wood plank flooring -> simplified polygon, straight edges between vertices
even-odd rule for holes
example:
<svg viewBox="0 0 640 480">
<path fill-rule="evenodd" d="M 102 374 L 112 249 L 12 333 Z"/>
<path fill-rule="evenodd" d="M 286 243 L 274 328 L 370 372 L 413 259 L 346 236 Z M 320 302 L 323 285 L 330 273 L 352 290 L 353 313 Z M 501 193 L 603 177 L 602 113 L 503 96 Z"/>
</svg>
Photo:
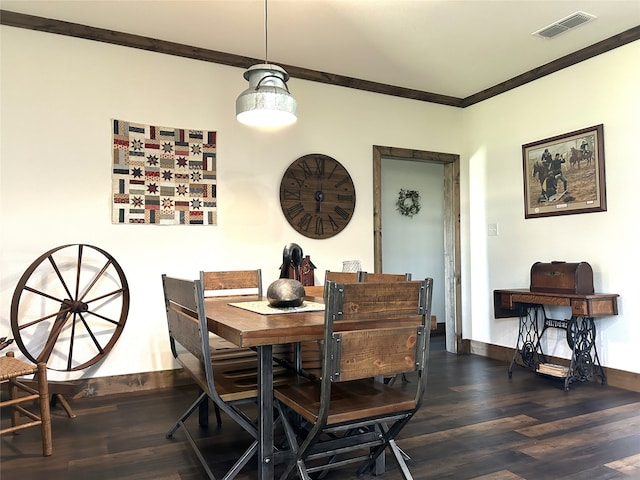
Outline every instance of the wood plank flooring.
<svg viewBox="0 0 640 480">
<path fill-rule="evenodd" d="M 399 446 L 412 457 L 408 464 L 415 479 L 533 480 L 558 479 L 640 479 L 640 394 L 592 382 L 575 384 L 565 393 L 561 382 L 518 369 L 508 378 L 506 364 L 474 355 L 458 356 L 445 352 L 442 347 L 443 337 L 434 337 L 430 357 L 428 390 L 423 408 L 404 430 L 398 440 Z M 195 397 L 195 388 L 184 387 L 157 391 L 72 400 L 72 406 L 78 417 L 70 420 L 59 406 L 53 409 L 53 457 L 41 457 L 39 429 L 24 430 L 20 435 L 4 435 L 0 441 L 0 479 L 5 480 L 140 480 L 194 480 L 206 477 L 180 431 L 170 440 L 165 438 L 166 431 Z M 223 428 L 218 430 L 214 420 L 208 429 L 200 429 L 191 421 L 192 431 L 197 436 L 215 474 L 230 464 L 229 459 L 247 447 L 248 436 L 223 416 Z M 352 466 L 326 475 L 328 480 L 357 479 Z M 402 478 L 389 458 L 387 472 L 379 479 L 396 480 Z M 237 478 L 241 480 L 255 479 L 256 472 L 253 461 Z M 7 412 L 3 412 L 2 423 L 7 422 Z"/>
</svg>

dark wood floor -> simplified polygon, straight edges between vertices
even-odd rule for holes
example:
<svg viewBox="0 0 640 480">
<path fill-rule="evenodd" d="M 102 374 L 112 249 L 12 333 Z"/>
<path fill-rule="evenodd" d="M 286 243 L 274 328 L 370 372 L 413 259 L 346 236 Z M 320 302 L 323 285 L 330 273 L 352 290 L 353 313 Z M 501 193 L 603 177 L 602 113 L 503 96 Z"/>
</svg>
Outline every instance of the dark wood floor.
<svg viewBox="0 0 640 480">
<path fill-rule="evenodd" d="M 432 344 L 428 391 L 425 405 L 400 436 L 397 444 L 412 457 L 409 465 L 415 479 L 619 479 L 640 478 L 640 394 L 590 382 L 575 385 L 567 393 L 561 383 L 520 369 L 515 370 L 511 380 L 507 375 L 507 364 L 476 356 L 456 356 L 442 350 L 442 337 L 436 337 Z M 0 479 L 5 480 L 91 480 L 114 479 L 194 480 L 204 478 L 204 474 L 180 432 L 169 441 L 164 434 L 175 419 L 194 398 L 195 389 L 181 388 L 149 392 L 72 400 L 72 406 L 78 417 L 70 420 L 58 406 L 53 413 L 54 456 L 46 458 L 41 456 L 38 429 L 29 429 L 18 435 L 6 435 L 1 438 Z M 228 458 L 245 446 L 248 438 L 228 420 L 220 430 L 213 425 L 207 430 L 193 429 L 201 438 L 202 447 L 215 472 L 228 463 Z M 325 478 L 332 480 L 355 478 L 352 466 L 345 470 L 332 472 Z M 250 464 L 238 478 L 244 480 L 255 479 L 256 469 Z M 392 480 L 401 478 L 390 460 L 387 473 L 381 478 Z"/>
</svg>

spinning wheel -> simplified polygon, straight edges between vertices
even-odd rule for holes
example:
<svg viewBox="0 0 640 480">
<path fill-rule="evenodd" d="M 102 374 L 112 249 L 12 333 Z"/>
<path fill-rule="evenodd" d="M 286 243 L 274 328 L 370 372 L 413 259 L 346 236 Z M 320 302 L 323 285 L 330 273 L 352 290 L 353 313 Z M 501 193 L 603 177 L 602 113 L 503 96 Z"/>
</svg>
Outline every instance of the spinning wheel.
<svg viewBox="0 0 640 480">
<path fill-rule="evenodd" d="M 122 269 L 112 256 L 98 247 L 82 244 L 70 244 L 55 248 L 45 253 L 32 263 L 19 280 L 12 299 L 10 319 L 14 339 L 22 353 L 34 363 L 45 362 L 49 369 L 60 371 L 77 371 L 88 367 L 99 361 L 110 351 L 121 334 L 127 318 L 129 306 L 129 293 L 128 284 Z"/>
</svg>

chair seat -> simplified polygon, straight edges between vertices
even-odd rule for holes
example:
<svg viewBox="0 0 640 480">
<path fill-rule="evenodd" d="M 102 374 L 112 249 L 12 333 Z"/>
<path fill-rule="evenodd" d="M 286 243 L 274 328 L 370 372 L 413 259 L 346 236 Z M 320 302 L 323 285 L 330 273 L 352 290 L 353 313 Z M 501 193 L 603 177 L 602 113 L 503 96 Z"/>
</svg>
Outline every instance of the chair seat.
<svg viewBox="0 0 640 480">
<path fill-rule="evenodd" d="M 253 351 L 239 348 L 225 354 L 217 352 L 213 357 L 213 367 L 215 371 L 215 382 L 217 392 L 224 401 L 230 402 L 257 397 L 257 355 Z M 182 353 L 177 356 L 177 360 L 203 391 L 207 389 L 206 373 L 199 359 L 188 353 Z M 274 364 L 273 371 L 273 378 L 274 386 L 284 385 L 295 381 L 297 377 L 294 371 Z"/>
<path fill-rule="evenodd" d="M 333 425 L 369 417 L 377 417 L 411 411 L 416 407 L 414 391 L 405 391 L 399 387 L 394 387 L 369 379 L 334 384 L 331 391 L 331 400 L 327 425 Z M 317 421 L 320 407 L 320 400 L 321 386 L 320 382 L 302 381 L 298 383 L 280 386 L 275 389 L 275 397 L 287 405 L 307 420 L 314 423 Z"/>
</svg>

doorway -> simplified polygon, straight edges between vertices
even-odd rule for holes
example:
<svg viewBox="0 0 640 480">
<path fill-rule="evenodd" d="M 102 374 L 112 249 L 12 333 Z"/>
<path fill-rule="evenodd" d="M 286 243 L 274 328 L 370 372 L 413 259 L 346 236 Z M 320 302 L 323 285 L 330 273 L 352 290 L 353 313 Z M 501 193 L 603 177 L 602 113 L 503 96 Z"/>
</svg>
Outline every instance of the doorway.
<svg viewBox="0 0 640 480">
<path fill-rule="evenodd" d="M 459 183 L 460 155 L 373 145 L 373 151 L 374 241 L 374 268 L 376 272 L 382 272 L 382 248 L 382 157 L 386 160 L 398 160 L 435 163 L 443 165 L 444 199 L 444 264 L 445 330 L 445 341 L 447 351 L 455 353 L 469 353 L 469 342 L 463 342 L 462 335 L 460 281 L 460 200 Z"/>
</svg>

